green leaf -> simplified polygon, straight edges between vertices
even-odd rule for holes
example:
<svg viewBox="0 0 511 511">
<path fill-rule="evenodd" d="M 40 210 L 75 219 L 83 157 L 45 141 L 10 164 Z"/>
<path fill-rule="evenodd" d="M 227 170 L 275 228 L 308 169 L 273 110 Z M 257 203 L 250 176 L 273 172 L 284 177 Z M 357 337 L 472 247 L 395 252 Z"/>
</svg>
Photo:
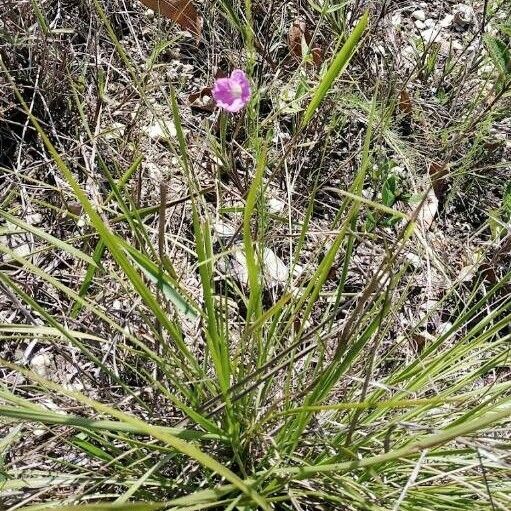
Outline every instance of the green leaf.
<svg viewBox="0 0 511 511">
<path fill-rule="evenodd" d="M 190 318 L 196 318 L 198 315 L 197 308 L 179 294 L 174 287 L 170 278 L 153 262 L 149 258 L 133 247 L 123 241 L 122 244 L 127 253 L 148 279 L 155 284 L 157 288 L 161 290 L 164 296 L 181 312 L 186 316 Z"/>
<path fill-rule="evenodd" d="M 489 54 L 495 66 L 501 75 L 508 75 L 511 71 L 511 59 L 509 49 L 503 41 L 497 37 L 486 34 L 484 38 L 485 44 Z"/>
<path fill-rule="evenodd" d="M 76 504 L 70 505 L 60 505 L 57 507 L 44 504 L 41 504 L 24 508 L 28 511 L 49 511 L 58 509 L 60 511 L 154 511 L 163 510 L 168 508 L 168 504 L 164 503 L 102 503 L 100 504 L 88 504 L 77 506 Z M 36 485 L 33 487 L 44 487 L 44 485 Z"/>
<path fill-rule="evenodd" d="M 94 445 L 90 442 L 84 438 L 82 438 L 78 435 L 70 442 L 81 449 L 90 456 L 100 459 L 104 461 L 109 462 L 113 460 L 113 457 L 102 449 Z"/>
<path fill-rule="evenodd" d="M 388 207 L 392 207 L 396 200 L 396 180 L 395 176 L 391 175 L 385 180 L 382 190 L 382 201 L 384 205 Z"/>
<path fill-rule="evenodd" d="M 317 87 L 305 112 L 302 121 L 302 125 L 305 126 L 310 122 L 317 109 L 323 101 L 333 84 L 336 78 L 345 70 L 356 50 L 360 40 L 368 24 L 369 15 L 367 10 L 359 21 L 343 46 L 336 56 Z"/>
<path fill-rule="evenodd" d="M 504 193 L 503 202 L 503 209 L 505 214 L 508 219 L 511 215 L 511 181 L 507 183 Z"/>
<path fill-rule="evenodd" d="M 87 269 L 86 274 L 82 283 L 79 290 L 78 295 L 83 298 L 87 293 L 96 273 L 96 269 L 99 265 L 101 260 L 102 259 L 106 249 L 106 247 L 103 241 L 99 240 L 94 250 L 93 255 L 94 265 L 89 265 Z M 82 307 L 81 302 L 75 301 L 71 310 L 70 314 L 71 318 L 76 319 Z"/>
<path fill-rule="evenodd" d="M 511 24 L 507 24 L 501 24 L 499 28 L 501 32 L 509 37 L 511 37 Z"/>
<path fill-rule="evenodd" d="M 94 250 L 93 257 L 94 265 L 89 265 L 84 279 L 81 285 L 78 293 L 80 297 L 84 297 L 87 293 L 90 286 L 93 280 L 98 266 L 105 252 L 106 247 L 103 241 L 99 240 Z M 126 184 L 132 176 L 138 169 L 142 161 L 142 157 L 138 156 L 124 174 L 116 185 L 116 190 L 121 190 Z M 76 301 L 73 305 L 70 315 L 74 319 L 76 319 L 81 309 L 81 304 Z M 108 204 L 115 195 L 115 191 L 112 191 L 104 202 Z"/>
</svg>

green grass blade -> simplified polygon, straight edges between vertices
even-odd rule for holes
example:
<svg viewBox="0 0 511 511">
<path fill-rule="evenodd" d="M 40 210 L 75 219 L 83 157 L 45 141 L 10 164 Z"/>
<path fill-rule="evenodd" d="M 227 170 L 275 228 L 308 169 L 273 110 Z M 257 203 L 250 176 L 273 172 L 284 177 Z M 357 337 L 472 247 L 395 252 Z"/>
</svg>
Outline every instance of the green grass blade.
<svg viewBox="0 0 511 511">
<path fill-rule="evenodd" d="M 261 302 L 262 280 L 259 261 L 258 262 L 255 250 L 255 243 L 252 237 L 251 228 L 251 220 L 255 210 L 258 197 L 261 192 L 262 181 L 266 167 L 266 149 L 263 147 L 257 161 L 256 173 L 249 191 L 246 202 L 243 219 L 243 243 L 245 252 L 250 290 L 249 300 L 247 310 L 247 322 L 257 321 L 261 313 Z"/>
<path fill-rule="evenodd" d="M 42 239 L 51 245 L 95 267 L 97 267 L 96 263 L 94 259 L 67 243 L 47 233 L 43 230 L 27 223 L 20 219 L 4 211 L 0 210 L 0 217 L 3 217 L 6 221 L 15 225 L 24 231 L 29 232 Z"/>
<path fill-rule="evenodd" d="M 138 434 L 145 435 L 146 431 L 133 425 L 123 422 L 104 420 L 95 420 L 84 417 L 76 416 L 53 412 L 40 407 L 32 407 L 28 409 L 22 407 L 6 406 L 0 405 L 0 416 L 8 418 L 20 420 L 26 422 L 38 422 L 49 425 L 65 425 L 93 431 L 106 431 Z M 205 433 L 178 428 L 155 426 L 163 432 L 188 441 L 195 440 L 226 440 L 218 435 Z"/>
<path fill-rule="evenodd" d="M 77 294 L 81 297 L 84 297 L 87 293 L 93 281 L 96 271 L 105 252 L 106 247 L 103 241 L 99 240 L 97 243 L 93 253 L 92 258 L 95 264 L 88 266 L 84 279 Z M 70 313 L 71 318 L 76 319 L 82 307 L 79 301 L 75 301 L 71 310 Z"/>
<path fill-rule="evenodd" d="M 162 310 L 155 297 L 129 262 L 114 234 L 103 220 L 75 178 L 73 174 L 52 143 L 36 118 L 28 107 L 1 60 L 0 65 L 8 77 L 19 101 L 55 163 L 57 167 L 75 194 L 94 227 L 112 255 L 130 281 L 137 292 L 162 326 L 167 330 L 176 346 L 183 357 L 189 364 L 189 369 L 200 374 L 201 372 L 195 359 L 184 342 L 181 331 L 176 324 L 169 320 L 166 313 Z"/>
<path fill-rule="evenodd" d="M 313 117 L 316 111 L 323 101 L 331 88 L 336 78 L 345 70 L 356 50 L 359 42 L 367 26 L 369 18 L 369 13 L 365 12 L 341 49 L 338 53 L 322 78 L 314 93 L 302 119 L 302 126 L 307 126 Z"/>
<path fill-rule="evenodd" d="M 157 288 L 161 290 L 164 295 L 181 313 L 190 318 L 196 318 L 199 314 L 197 306 L 186 299 L 175 289 L 170 277 L 163 273 L 161 269 L 146 256 L 126 242 L 119 240 L 122 244 L 126 252 L 149 280 L 155 284 Z"/>
<path fill-rule="evenodd" d="M 110 415 L 123 423 L 127 424 L 175 449 L 186 456 L 195 460 L 201 465 L 224 478 L 264 509 L 269 511 L 271 509 L 265 499 L 227 467 L 197 447 L 197 446 L 160 429 L 155 426 L 135 417 L 92 399 L 77 391 L 69 391 L 62 386 L 43 378 L 31 371 L 22 368 L 0 358 L 0 363 L 6 367 L 19 372 L 28 378 L 38 383 L 43 387 L 64 395 L 103 414 Z"/>
</svg>

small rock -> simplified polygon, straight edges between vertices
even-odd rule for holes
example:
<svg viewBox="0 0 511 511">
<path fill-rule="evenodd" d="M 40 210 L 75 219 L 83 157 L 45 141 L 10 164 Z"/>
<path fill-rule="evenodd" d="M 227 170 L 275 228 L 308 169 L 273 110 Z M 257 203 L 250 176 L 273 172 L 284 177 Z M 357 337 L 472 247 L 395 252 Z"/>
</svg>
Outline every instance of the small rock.
<svg viewBox="0 0 511 511">
<path fill-rule="evenodd" d="M 494 67 L 490 64 L 487 64 L 480 67 L 477 72 L 478 76 L 484 77 L 488 77 L 492 75 L 494 71 Z"/>
<path fill-rule="evenodd" d="M 421 257 L 414 253 L 410 252 L 409 252 L 404 255 L 404 257 L 405 261 L 411 265 L 414 269 L 420 269 L 422 266 L 422 261 Z"/>
<path fill-rule="evenodd" d="M 63 387 L 67 390 L 75 392 L 79 392 L 83 391 L 85 387 L 84 387 L 83 383 L 79 381 L 74 381 L 76 382 L 65 383 L 64 382 Z"/>
<path fill-rule="evenodd" d="M 420 9 L 413 12 L 412 11 L 411 17 L 416 20 L 423 21 L 427 20 L 426 19 L 426 15 L 424 11 L 425 10 Z"/>
<path fill-rule="evenodd" d="M 452 327 L 454 325 L 450 322 L 446 322 L 441 324 L 440 324 L 438 328 L 438 334 L 441 335 L 447 334 Z"/>
<path fill-rule="evenodd" d="M 457 51 L 462 51 L 464 47 L 462 43 L 456 40 L 453 40 L 452 44 L 452 48 Z"/>
<path fill-rule="evenodd" d="M 405 69 L 410 69 L 414 68 L 415 64 L 415 50 L 413 46 L 409 45 L 406 45 L 401 52 L 402 64 Z"/>
<path fill-rule="evenodd" d="M 466 29 L 474 23 L 474 13 L 473 8 L 465 4 L 458 4 L 455 11 L 453 19 L 454 24 L 458 27 L 462 29 Z"/>
<path fill-rule="evenodd" d="M 18 228 L 16 225 L 6 222 L 6 226 L 9 233 L 7 237 L 7 244 L 9 248 L 13 251 L 15 255 L 21 258 L 28 258 L 32 254 L 31 241 L 29 236 Z M 4 237 L 0 236 L 0 240 Z"/>
<path fill-rule="evenodd" d="M 287 281 L 290 273 L 286 264 L 269 248 L 264 248 L 263 255 L 261 264 L 266 286 L 275 286 L 283 284 Z M 219 264 L 218 268 L 228 274 L 236 276 L 238 281 L 244 285 L 248 285 L 248 270 L 246 256 L 243 247 L 240 245 L 233 250 L 232 255 L 228 260 Z"/>
<path fill-rule="evenodd" d="M 435 40 L 438 37 L 439 33 L 437 29 L 433 28 L 429 28 L 423 31 L 422 30 L 421 35 L 424 40 L 426 44 L 431 42 Z"/>
<path fill-rule="evenodd" d="M 228 268 L 236 275 L 237 279 L 241 284 L 246 285 L 248 284 L 248 274 L 247 262 L 245 254 L 243 247 L 239 246 L 233 253 L 233 258 L 231 258 Z"/>
<path fill-rule="evenodd" d="M 38 404 L 42 405 L 44 407 L 57 413 L 64 414 L 65 416 L 66 412 L 62 410 L 58 404 L 56 404 L 53 400 L 46 398 L 41 399 L 43 400 L 38 400 Z"/>
<path fill-rule="evenodd" d="M 122 138 L 126 127 L 123 123 L 115 122 L 105 131 L 104 135 L 104 139 L 107 140 L 114 140 Z"/>
<path fill-rule="evenodd" d="M 39 213 L 32 213 L 25 218 L 26 222 L 31 225 L 39 225 L 42 223 L 43 219 L 42 215 Z"/>
<path fill-rule="evenodd" d="M 53 362 L 52 356 L 47 353 L 41 353 L 34 356 L 30 362 L 31 369 L 37 374 L 42 377 L 47 378 L 51 375 L 51 369 Z"/>
<path fill-rule="evenodd" d="M 440 22 L 440 26 L 443 28 L 447 28 L 451 26 L 453 22 L 454 16 L 455 15 L 447 14 Z"/>
<path fill-rule="evenodd" d="M 374 46 L 374 50 L 380 54 L 381 55 L 385 57 L 387 53 L 384 45 L 381 44 Z"/>
<path fill-rule="evenodd" d="M 281 284 L 286 282 L 289 276 L 289 270 L 286 264 L 269 248 L 265 248 L 263 254 L 263 260 L 265 272 L 268 278 L 268 282 L 270 285 Z"/>
<path fill-rule="evenodd" d="M 294 266 L 292 266 L 292 276 L 297 279 L 301 277 L 304 271 L 304 267 L 302 265 L 298 264 L 294 264 Z"/>
<path fill-rule="evenodd" d="M 363 197 L 370 200 L 373 196 L 373 191 L 372 189 L 364 188 L 361 192 L 362 197 Z"/>
<path fill-rule="evenodd" d="M 466 49 L 467 56 L 468 56 L 472 57 L 476 55 L 478 51 L 478 48 L 477 43 L 471 43 Z"/>
<path fill-rule="evenodd" d="M 400 12 L 393 14 L 391 21 L 392 26 L 396 28 L 400 27 L 402 23 L 402 17 Z"/>
<path fill-rule="evenodd" d="M 194 70 L 194 66 L 191 64 L 183 64 L 181 70 L 182 68 L 182 73 L 190 75 L 193 75 Z"/>
<path fill-rule="evenodd" d="M 421 304 L 420 309 L 427 313 L 430 313 L 436 310 L 438 310 L 439 305 L 439 301 L 431 297 L 428 297 L 425 302 Z"/>
<path fill-rule="evenodd" d="M 213 224 L 213 230 L 216 235 L 220 238 L 229 238 L 235 235 L 236 233 L 236 229 L 231 225 L 221 221 L 219 221 Z"/>
<path fill-rule="evenodd" d="M 286 205 L 286 203 L 280 199 L 276 198 L 270 198 L 267 203 L 268 209 L 269 212 L 275 214 L 280 213 L 285 209 Z"/>
<path fill-rule="evenodd" d="M 173 138 L 177 136 L 177 131 L 174 124 L 175 123 L 171 120 L 168 119 L 164 121 L 160 121 L 156 120 L 153 124 L 144 128 L 143 130 L 148 136 L 151 140 L 158 141 L 163 141 L 168 140 L 168 136 Z"/>
<path fill-rule="evenodd" d="M 408 173 L 405 167 L 401 166 L 395 166 L 393 167 L 392 168 L 392 173 L 399 177 L 404 178 L 408 177 Z"/>
</svg>

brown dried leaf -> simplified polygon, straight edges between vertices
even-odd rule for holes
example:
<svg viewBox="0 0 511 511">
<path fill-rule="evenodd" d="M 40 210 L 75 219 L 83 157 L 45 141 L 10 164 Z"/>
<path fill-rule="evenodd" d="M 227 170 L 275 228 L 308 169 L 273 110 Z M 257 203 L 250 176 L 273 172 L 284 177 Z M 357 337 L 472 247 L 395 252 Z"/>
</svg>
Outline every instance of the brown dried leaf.
<svg viewBox="0 0 511 511">
<path fill-rule="evenodd" d="M 497 284 L 498 280 L 499 280 L 494 267 L 489 263 L 483 263 L 480 268 L 480 273 L 483 277 L 485 279 L 493 285 Z"/>
<path fill-rule="evenodd" d="M 411 98 L 409 93 L 404 89 L 403 89 L 400 94 L 399 102 L 398 106 L 401 113 L 407 116 L 411 116 L 413 112 L 413 108 Z"/>
<path fill-rule="evenodd" d="M 288 44 L 291 53 L 297 61 L 302 61 L 302 41 L 304 41 L 308 47 L 311 44 L 312 37 L 304 21 L 300 19 L 296 19 L 291 26 L 288 33 Z M 319 67 L 324 60 L 323 50 L 318 46 L 311 48 L 311 54 L 315 65 Z"/>
<path fill-rule="evenodd" d="M 305 23 L 303 20 L 297 19 L 292 24 L 289 30 L 288 35 L 288 42 L 291 53 L 299 60 L 301 61 L 302 57 L 302 38 L 304 39 L 307 45 L 310 43 L 311 39 L 310 33 L 308 31 Z"/>
<path fill-rule="evenodd" d="M 429 174 L 433 187 L 435 193 L 438 200 L 442 200 L 444 195 L 447 188 L 447 184 L 446 177 L 448 174 L 448 168 L 445 164 L 437 162 L 432 162 L 429 167 Z"/>
<path fill-rule="evenodd" d="M 74 215 L 79 216 L 82 214 L 82 208 L 81 204 L 77 201 L 71 201 L 66 203 L 67 210 Z"/>
<path fill-rule="evenodd" d="M 214 76 L 216 80 L 217 79 L 224 78 L 228 76 L 228 74 L 221 69 L 219 67 L 216 71 Z"/>
<path fill-rule="evenodd" d="M 415 350 L 416 354 L 420 355 L 423 351 L 426 346 L 427 342 L 432 340 L 431 338 L 432 336 L 427 332 L 423 332 L 421 333 L 416 333 L 412 335 L 411 342 L 413 349 Z"/>
<path fill-rule="evenodd" d="M 428 171 L 430 179 L 432 185 L 429 190 L 422 208 L 418 217 L 424 229 L 425 230 L 429 230 L 435 219 L 440 203 L 444 197 L 447 186 L 446 178 L 448 174 L 448 167 L 446 164 L 438 162 L 431 162 Z"/>
<path fill-rule="evenodd" d="M 324 61 L 324 54 L 323 49 L 318 46 L 315 46 L 311 51 L 313 61 L 316 67 L 320 67 Z"/>
<path fill-rule="evenodd" d="M 177 23 L 181 28 L 193 34 L 200 39 L 202 25 L 202 21 L 196 9 L 192 0 L 140 0 L 145 6 Z"/>
<path fill-rule="evenodd" d="M 214 105 L 212 99 L 212 87 L 206 86 L 200 90 L 192 93 L 188 96 L 188 102 L 191 107 L 196 109 L 205 111 L 210 112 L 214 111 Z"/>
</svg>

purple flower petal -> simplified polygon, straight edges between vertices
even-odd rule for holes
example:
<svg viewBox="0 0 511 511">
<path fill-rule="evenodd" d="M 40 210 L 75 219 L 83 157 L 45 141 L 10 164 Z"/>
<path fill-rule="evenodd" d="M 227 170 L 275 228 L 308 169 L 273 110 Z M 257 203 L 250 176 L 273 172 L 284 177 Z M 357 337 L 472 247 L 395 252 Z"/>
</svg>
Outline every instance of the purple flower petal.
<svg viewBox="0 0 511 511">
<path fill-rule="evenodd" d="M 241 70 L 235 69 L 229 78 L 220 78 L 215 81 L 212 92 L 214 98 L 218 106 L 230 112 L 237 112 L 243 108 L 249 101 L 251 94 L 250 85 L 246 74 Z"/>
</svg>

